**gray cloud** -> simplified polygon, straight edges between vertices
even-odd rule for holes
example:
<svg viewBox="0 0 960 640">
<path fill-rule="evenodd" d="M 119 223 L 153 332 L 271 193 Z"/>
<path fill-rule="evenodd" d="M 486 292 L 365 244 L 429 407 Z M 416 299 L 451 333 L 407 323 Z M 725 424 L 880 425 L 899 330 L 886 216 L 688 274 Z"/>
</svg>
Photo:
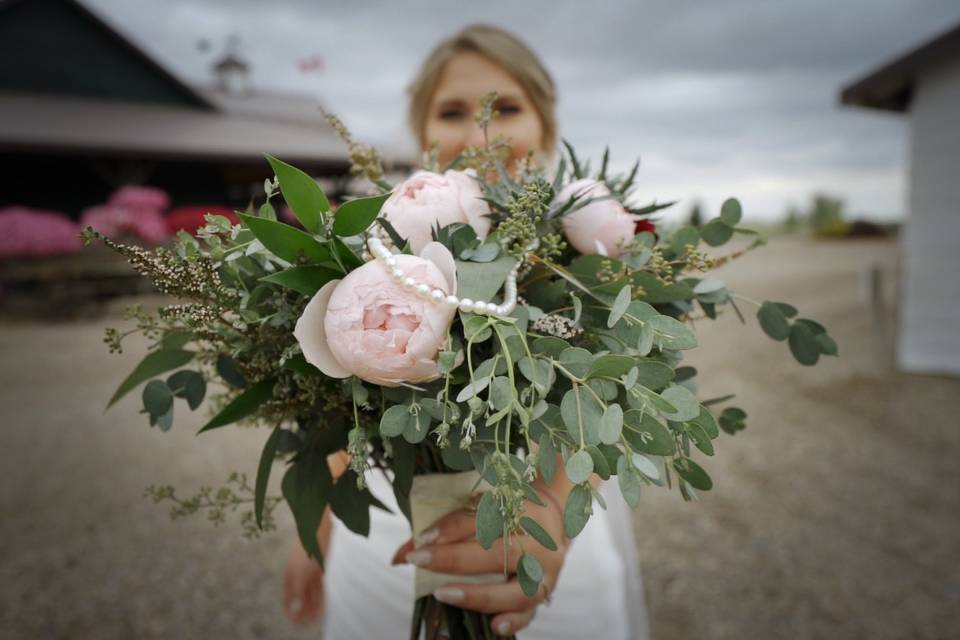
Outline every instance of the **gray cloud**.
<svg viewBox="0 0 960 640">
<path fill-rule="evenodd" d="M 406 83 L 436 40 L 473 21 L 495 23 L 517 32 L 542 55 L 560 87 L 559 113 L 563 132 L 586 155 L 599 156 L 605 143 L 612 142 L 616 168 L 626 169 L 636 156 L 642 157 L 642 198 L 701 200 L 715 208 L 726 195 L 738 194 L 753 217 L 773 217 L 819 188 L 845 195 L 854 211 L 883 215 L 902 213 L 906 122 L 900 117 L 839 108 L 836 98 L 841 85 L 960 20 L 960 6 L 953 0 L 844 0 L 770 1 L 754 0 L 585 3 L 571 0 L 513 3 L 503 0 L 472 4 L 421 0 L 413 2 L 259 2 L 255 0 L 85 0 L 180 74 L 193 79 L 206 79 L 210 57 L 199 54 L 193 43 L 202 37 L 220 44 L 230 32 L 240 35 L 258 85 L 308 93 L 341 114 L 360 137 L 388 146 L 410 144 L 404 123 Z M 297 70 L 296 60 L 319 52 L 327 64 L 323 73 L 306 77 Z"/>
</svg>

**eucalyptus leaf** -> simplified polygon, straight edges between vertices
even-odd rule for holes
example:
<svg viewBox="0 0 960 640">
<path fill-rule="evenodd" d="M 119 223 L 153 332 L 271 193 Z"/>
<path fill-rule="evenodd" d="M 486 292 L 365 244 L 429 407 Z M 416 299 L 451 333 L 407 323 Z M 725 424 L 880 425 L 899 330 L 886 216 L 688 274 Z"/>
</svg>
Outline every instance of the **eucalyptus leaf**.
<svg viewBox="0 0 960 640">
<path fill-rule="evenodd" d="M 793 324 L 790 328 L 789 337 L 789 345 L 791 352 L 799 363 L 806 366 L 811 366 L 816 364 L 819 358 L 820 352 L 820 345 L 817 340 L 817 337 L 809 327 L 809 326 L 798 321 Z"/>
<path fill-rule="evenodd" d="M 677 473 L 692 486 L 699 490 L 706 491 L 711 489 L 713 485 L 711 478 L 704 469 L 688 458 L 676 458 L 673 462 L 673 466 Z"/>
<path fill-rule="evenodd" d="M 787 339 L 791 332 L 791 326 L 782 309 L 775 303 L 765 301 L 761 305 L 757 313 L 757 317 L 761 327 L 766 334 L 771 338 L 778 341 L 782 341 Z"/>
<path fill-rule="evenodd" d="M 381 417 L 380 424 L 380 434 L 386 437 L 396 437 L 402 435 L 406 428 L 408 420 L 410 416 L 409 406 L 405 405 L 393 405 L 386 410 Z"/>
<path fill-rule="evenodd" d="M 592 509 L 591 507 L 592 497 L 590 490 L 583 485 L 575 485 L 568 496 L 564 507 L 563 520 L 565 534 L 569 538 L 573 538 L 581 532 L 589 519 Z"/>
<path fill-rule="evenodd" d="M 604 411 L 600 421 L 598 433 L 600 440 L 605 444 L 611 445 L 619 442 L 623 427 L 623 419 L 624 413 L 621 407 L 617 404 L 610 404 Z"/>
<path fill-rule="evenodd" d="M 558 549 L 557 544 L 545 529 L 541 525 L 531 518 L 523 515 L 518 521 L 521 527 L 542 546 L 549 550 L 554 551 Z"/>
<path fill-rule="evenodd" d="M 630 285 L 625 285 L 619 292 L 616 298 L 611 306 L 611 310 L 607 322 L 607 327 L 612 328 L 623 316 L 627 310 L 632 298 L 632 290 Z"/>
<path fill-rule="evenodd" d="M 740 221 L 742 217 L 742 208 L 740 202 L 735 198 L 729 198 L 723 202 L 721 207 L 720 218 L 724 223 L 731 227 L 735 227 Z"/>
<path fill-rule="evenodd" d="M 107 409 L 140 384 L 156 376 L 184 365 L 191 361 L 196 353 L 178 349 L 161 349 L 148 354 L 127 377 L 121 384 L 108 402 Z"/>
<path fill-rule="evenodd" d="M 627 456 L 623 455 L 617 460 L 617 479 L 620 490 L 625 500 L 632 508 L 636 508 L 639 503 L 641 492 L 641 481 L 638 476 L 637 471 L 629 464 Z"/>
<path fill-rule="evenodd" d="M 591 455 L 585 450 L 579 450 L 569 457 L 565 463 L 565 471 L 568 478 L 573 484 L 579 484 L 588 480 L 593 473 L 594 469 L 594 464 Z"/>
<path fill-rule="evenodd" d="M 505 523 L 496 500 L 491 492 L 485 492 L 479 502 L 476 517 L 476 539 L 484 549 L 490 549 L 496 539 L 502 536 Z"/>
<path fill-rule="evenodd" d="M 717 218 L 707 222 L 700 230 L 701 237 L 707 244 L 713 247 L 721 246 L 729 241 L 732 237 L 734 232 L 733 228 L 725 223 L 722 219 Z"/>
<path fill-rule="evenodd" d="M 216 363 L 216 371 L 223 381 L 232 387 L 237 388 L 243 388 L 246 384 L 246 380 L 236 360 L 228 355 L 222 353 L 218 355 Z"/>
<path fill-rule="evenodd" d="M 701 408 L 696 398 L 685 386 L 674 385 L 661 392 L 661 397 L 675 407 L 677 411 L 669 412 L 661 412 L 667 419 L 678 422 L 690 420 L 699 417 Z"/>
<path fill-rule="evenodd" d="M 202 375 L 198 372 L 190 370 L 181 370 L 170 376 L 167 380 L 167 384 L 171 390 L 174 396 L 186 399 L 191 410 L 196 410 L 202 402 L 206 391 L 206 382 Z"/>
<path fill-rule="evenodd" d="M 632 464 L 640 473 L 654 481 L 660 480 L 660 470 L 656 463 L 645 455 L 637 453 L 634 453 L 631 459 Z"/>
</svg>

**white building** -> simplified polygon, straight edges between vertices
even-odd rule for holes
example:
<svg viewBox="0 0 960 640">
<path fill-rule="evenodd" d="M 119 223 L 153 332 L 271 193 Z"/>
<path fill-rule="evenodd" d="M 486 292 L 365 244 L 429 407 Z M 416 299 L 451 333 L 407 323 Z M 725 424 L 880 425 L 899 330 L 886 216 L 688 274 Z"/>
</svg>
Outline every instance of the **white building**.
<svg viewBox="0 0 960 640">
<path fill-rule="evenodd" d="M 960 24 L 953 29 L 884 65 L 842 90 L 841 101 L 846 104 L 905 113 L 910 120 L 910 144 L 908 217 L 902 239 L 903 271 L 899 309 L 898 362 L 903 371 L 960 374 Z"/>
</svg>

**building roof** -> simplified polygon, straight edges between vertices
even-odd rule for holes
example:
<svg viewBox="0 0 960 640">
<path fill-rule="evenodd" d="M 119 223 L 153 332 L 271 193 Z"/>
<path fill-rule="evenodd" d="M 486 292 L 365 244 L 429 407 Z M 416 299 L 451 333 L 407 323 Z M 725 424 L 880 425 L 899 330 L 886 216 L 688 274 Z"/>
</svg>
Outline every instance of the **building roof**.
<svg viewBox="0 0 960 640">
<path fill-rule="evenodd" d="M 192 159 L 261 161 L 263 152 L 297 163 L 349 164 L 347 148 L 321 114 L 318 101 L 310 95 L 281 94 L 253 89 L 236 94 L 211 86 L 199 86 L 180 79 L 96 13 L 77 0 L 0 0 L 0 100 L 0 150 L 43 152 L 72 152 L 103 156 L 112 155 Z"/>
<path fill-rule="evenodd" d="M 960 23 L 949 30 L 892 60 L 844 88 L 841 93 L 841 102 L 845 104 L 901 112 L 908 110 L 917 76 L 920 72 L 944 59 L 960 56 Z"/>
<path fill-rule="evenodd" d="M 61 96 L 0 91 L 0 149 L 40 151 L 68 151 L 92 155 L 126 156 L 204 160 L 255 160 L 262 163 L 262 153 L 269 153 L 291 162 L 346 162 L 346 147 L 319 116 L 312 124 L 242 113 L 179 108 L 174 106 L 98 99 L 79 96 Z"/>
</svg>

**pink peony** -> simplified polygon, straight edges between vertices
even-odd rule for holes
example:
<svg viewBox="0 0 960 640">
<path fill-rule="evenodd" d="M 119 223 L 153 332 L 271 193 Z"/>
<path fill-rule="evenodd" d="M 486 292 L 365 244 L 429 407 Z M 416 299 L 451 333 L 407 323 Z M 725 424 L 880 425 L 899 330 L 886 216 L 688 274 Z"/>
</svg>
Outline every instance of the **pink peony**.
<svg viewBox="0 0 960 640">
<path fill-rule="evenodd" d="M 345 378 L 354 375 L 368 382 L 385 386 L 396 386 L 402 382 L 423 382 L 439 378 L 436 361 L 439 350 L 446 344 L 448 330 L 458 307 L 454 305 L 425 298 L 393 281 L 385 265 L 375 260 L 362 265 L 342 279 L 329 282 L 316 293 L 297 322 L 294 333 L 306 360 L 332 378 Z M 419 256 L 395 255 L 396 266 L 417 282 L 456 295 L 456 269 L 452 254 L 442 245 L 432 241 L 422 249 Z"/>
<path fill-rule="evenodd" d="M 31 209 L 20 205 L 0 209 L 0 228 L 3 232 L 0 236 L 0 260 L 24 257 L 37 257 L 68 254 L 79 250 L 82 245 L 79 235 L 79 226 L 61 213 Z"/>
<path fill-rule="evenodd" d="M 413 251 L 417 253 L 432 239 L 431 230 L 436 227 L 443 227 L 455 223 L 466 223 L 473 227 L 479 238 L 484 239 L 490 231 L 491 221 L 487 214 L 491 213 L 479 186 L 469 172 L 450 170 L 442 174 L 425 171 L 419 171 L 398 186 L 382 207 L 382 215 L 388 220 L 401 236 L 408 240 Z"/>
<path fill-rule="evenodd" d="M 635 221 L 618 200 L 609 197 L 611 193 L 604 183 L 590 179 L 581 179 L 566 186 L 557 197 L 562 203 L 577 194 L 583 194 L 575 207 L 588 199 L 597 199 L 564 215 L 561 219 L 563 229 L 570 244 L 583 255 L 597 254 L 618 257 L 626 245 L 631 242 L 635 234 Z"/>
</svg>

